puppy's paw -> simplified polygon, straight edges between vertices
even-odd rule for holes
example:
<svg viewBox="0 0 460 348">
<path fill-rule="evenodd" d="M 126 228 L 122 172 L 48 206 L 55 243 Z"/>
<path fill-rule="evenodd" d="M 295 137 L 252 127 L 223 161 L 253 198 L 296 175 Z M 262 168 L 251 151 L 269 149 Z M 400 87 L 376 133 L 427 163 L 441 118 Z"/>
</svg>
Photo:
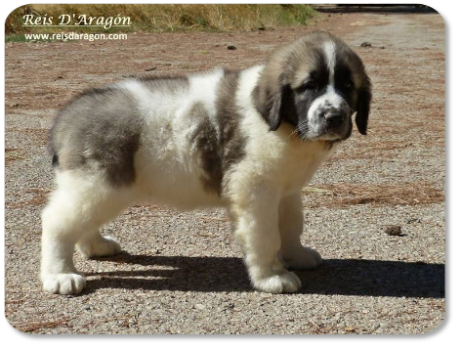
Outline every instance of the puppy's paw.
<svg viewBox="0 0 460 348">
<path fill-rule="evenodd" d="M 119 253 L 123 250 L 120 245 L 113 237 L 109 236 L 98 236 L 98 238 L 88 243 L 82 244 L 78 244 L 77 247 L 78 250 L 84 257 L 89 258 L 96 257 L 111 256 Z"/>
<path fill-rule="evenodd" d="M 302 246 L 286 253 L 281 256 L 281 260 L 284 266 L 289 269 L 300 269 L 298 270 L 312 269 L 318 267 L 322 263 L 322 259 L 319 253 L 313 249 L 306 247 Z"/>
<path fill-rule="evenodd" d="M 251 280 L 255 289 L 265 292 L 273 293 L 294 292 L 298 291 L 301 286 L 301 282 L 297 275 L 292 272 L 286 270 L 281 271 L 283 272 L 273 274 L 255 279 Z"/>
<path fill-rule="evenodd" d="M 43 290 L 47 292 L 66 295 L 74 295 L 80 293 L 84 288 L 86 284 L 86 279 L 82 275 L 74 273 L 62 273 L 58 274 L 47 275 L 42 277 L 43 286 Z"/>
</svg>

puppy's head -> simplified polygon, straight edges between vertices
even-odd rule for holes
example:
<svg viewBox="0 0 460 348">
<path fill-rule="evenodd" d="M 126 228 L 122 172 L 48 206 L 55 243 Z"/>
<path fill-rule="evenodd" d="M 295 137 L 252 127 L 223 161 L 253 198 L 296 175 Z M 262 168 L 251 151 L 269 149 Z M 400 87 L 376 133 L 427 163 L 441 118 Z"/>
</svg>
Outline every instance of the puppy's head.
<svg viewBox="0 0 460 348">
<path fill-rule="evenodd" d="M 351 116 L 356 112 L 355 122 L 360 133 L 366 135 L 371 98 L 371 84 L 361 60 L 345 43 L 327 32 L 313 32 L 276 52 L 270 57 L 253 92 L 253 100 L 257 109 L 267 122 L 271 131 L 278 129 L 282 122 L 291 124 L 300 138 L 305 141 L 314 140 L 340 141 L 346 139 L 350 136 L 352 128 Z"/>
</svg>

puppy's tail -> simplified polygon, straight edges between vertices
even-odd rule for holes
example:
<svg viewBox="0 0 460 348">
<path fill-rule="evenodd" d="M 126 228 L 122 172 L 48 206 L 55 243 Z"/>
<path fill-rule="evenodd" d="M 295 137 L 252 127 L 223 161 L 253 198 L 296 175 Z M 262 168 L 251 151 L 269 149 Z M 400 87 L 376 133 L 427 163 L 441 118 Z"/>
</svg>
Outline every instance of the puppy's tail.
<svg viewBox="0 0 460 348">
<path fill-rule="evenodd" d="M 53 154 L 52 159 L 52 163 L 53 167 L 57 167 L 59 163 L 57 154 Z"/>
</svg>

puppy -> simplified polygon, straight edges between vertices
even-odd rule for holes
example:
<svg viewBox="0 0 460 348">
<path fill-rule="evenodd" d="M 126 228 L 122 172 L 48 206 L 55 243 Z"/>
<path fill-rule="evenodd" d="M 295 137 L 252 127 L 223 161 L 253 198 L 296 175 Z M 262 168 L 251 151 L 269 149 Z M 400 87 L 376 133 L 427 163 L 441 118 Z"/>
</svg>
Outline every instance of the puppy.
<svg viewBox="0 0 460 348">
<path fill-rule="evenodd" d="M 371 98 L 371 85 L 361 59 L 341 40 L 326 32 L 314 32 L 274 52 L 265 64 L 238 71 L 218 69 L 205 73 L 176 78 L 152 78 L 130 79 L 102 88 L 92 89 L 76 97 L 61 110 L 51 130 L 51 144 L 57 184 L 42 215 L 43 226 L 41 276 L 44 290 L 51 293 L 78 294 L 85 286 L 85 278 L 73 266 L 74 247 L 87 258 L 116 254 L 122 249 L 112 237 L 102 236 L 98 231 L 101 226 L 117 216 L 125 208 L 139 201 L 166 204 L 182 209 L 225 207 L 232 222 L 233 233 L 243 249 L 245 262 L 252 285 L 260 291 L 275 293 L 298 291 L 302 284 L 297 275 L 286 269 L 309 269 L 318 266 L 322 261 L 318 252 L 302 245 L 300 239 L 303 229 L 302 190 L 331 151 L 351 134 L 353 114 L 359 133 L 366 134 Z"/>
</svg>

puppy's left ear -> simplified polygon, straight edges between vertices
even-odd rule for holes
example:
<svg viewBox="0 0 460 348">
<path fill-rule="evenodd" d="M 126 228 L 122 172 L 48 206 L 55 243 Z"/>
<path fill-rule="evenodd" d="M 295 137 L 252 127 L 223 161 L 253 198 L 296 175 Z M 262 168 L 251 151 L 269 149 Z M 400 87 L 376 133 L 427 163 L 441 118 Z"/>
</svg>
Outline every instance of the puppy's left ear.
<svg viewBox="0 0 460 348">
<path fill-rule="evenodd" d="M 359 131 L 362 135 L 366 135 L 367 133 L 368 120 L 370 111 L 370 106 L 372 98 L 371 83 L 368 77 L 366 83 L 359 91 L 358 94 L 358 104 L 356 117 L 355 121 Z"/>
</svg>

